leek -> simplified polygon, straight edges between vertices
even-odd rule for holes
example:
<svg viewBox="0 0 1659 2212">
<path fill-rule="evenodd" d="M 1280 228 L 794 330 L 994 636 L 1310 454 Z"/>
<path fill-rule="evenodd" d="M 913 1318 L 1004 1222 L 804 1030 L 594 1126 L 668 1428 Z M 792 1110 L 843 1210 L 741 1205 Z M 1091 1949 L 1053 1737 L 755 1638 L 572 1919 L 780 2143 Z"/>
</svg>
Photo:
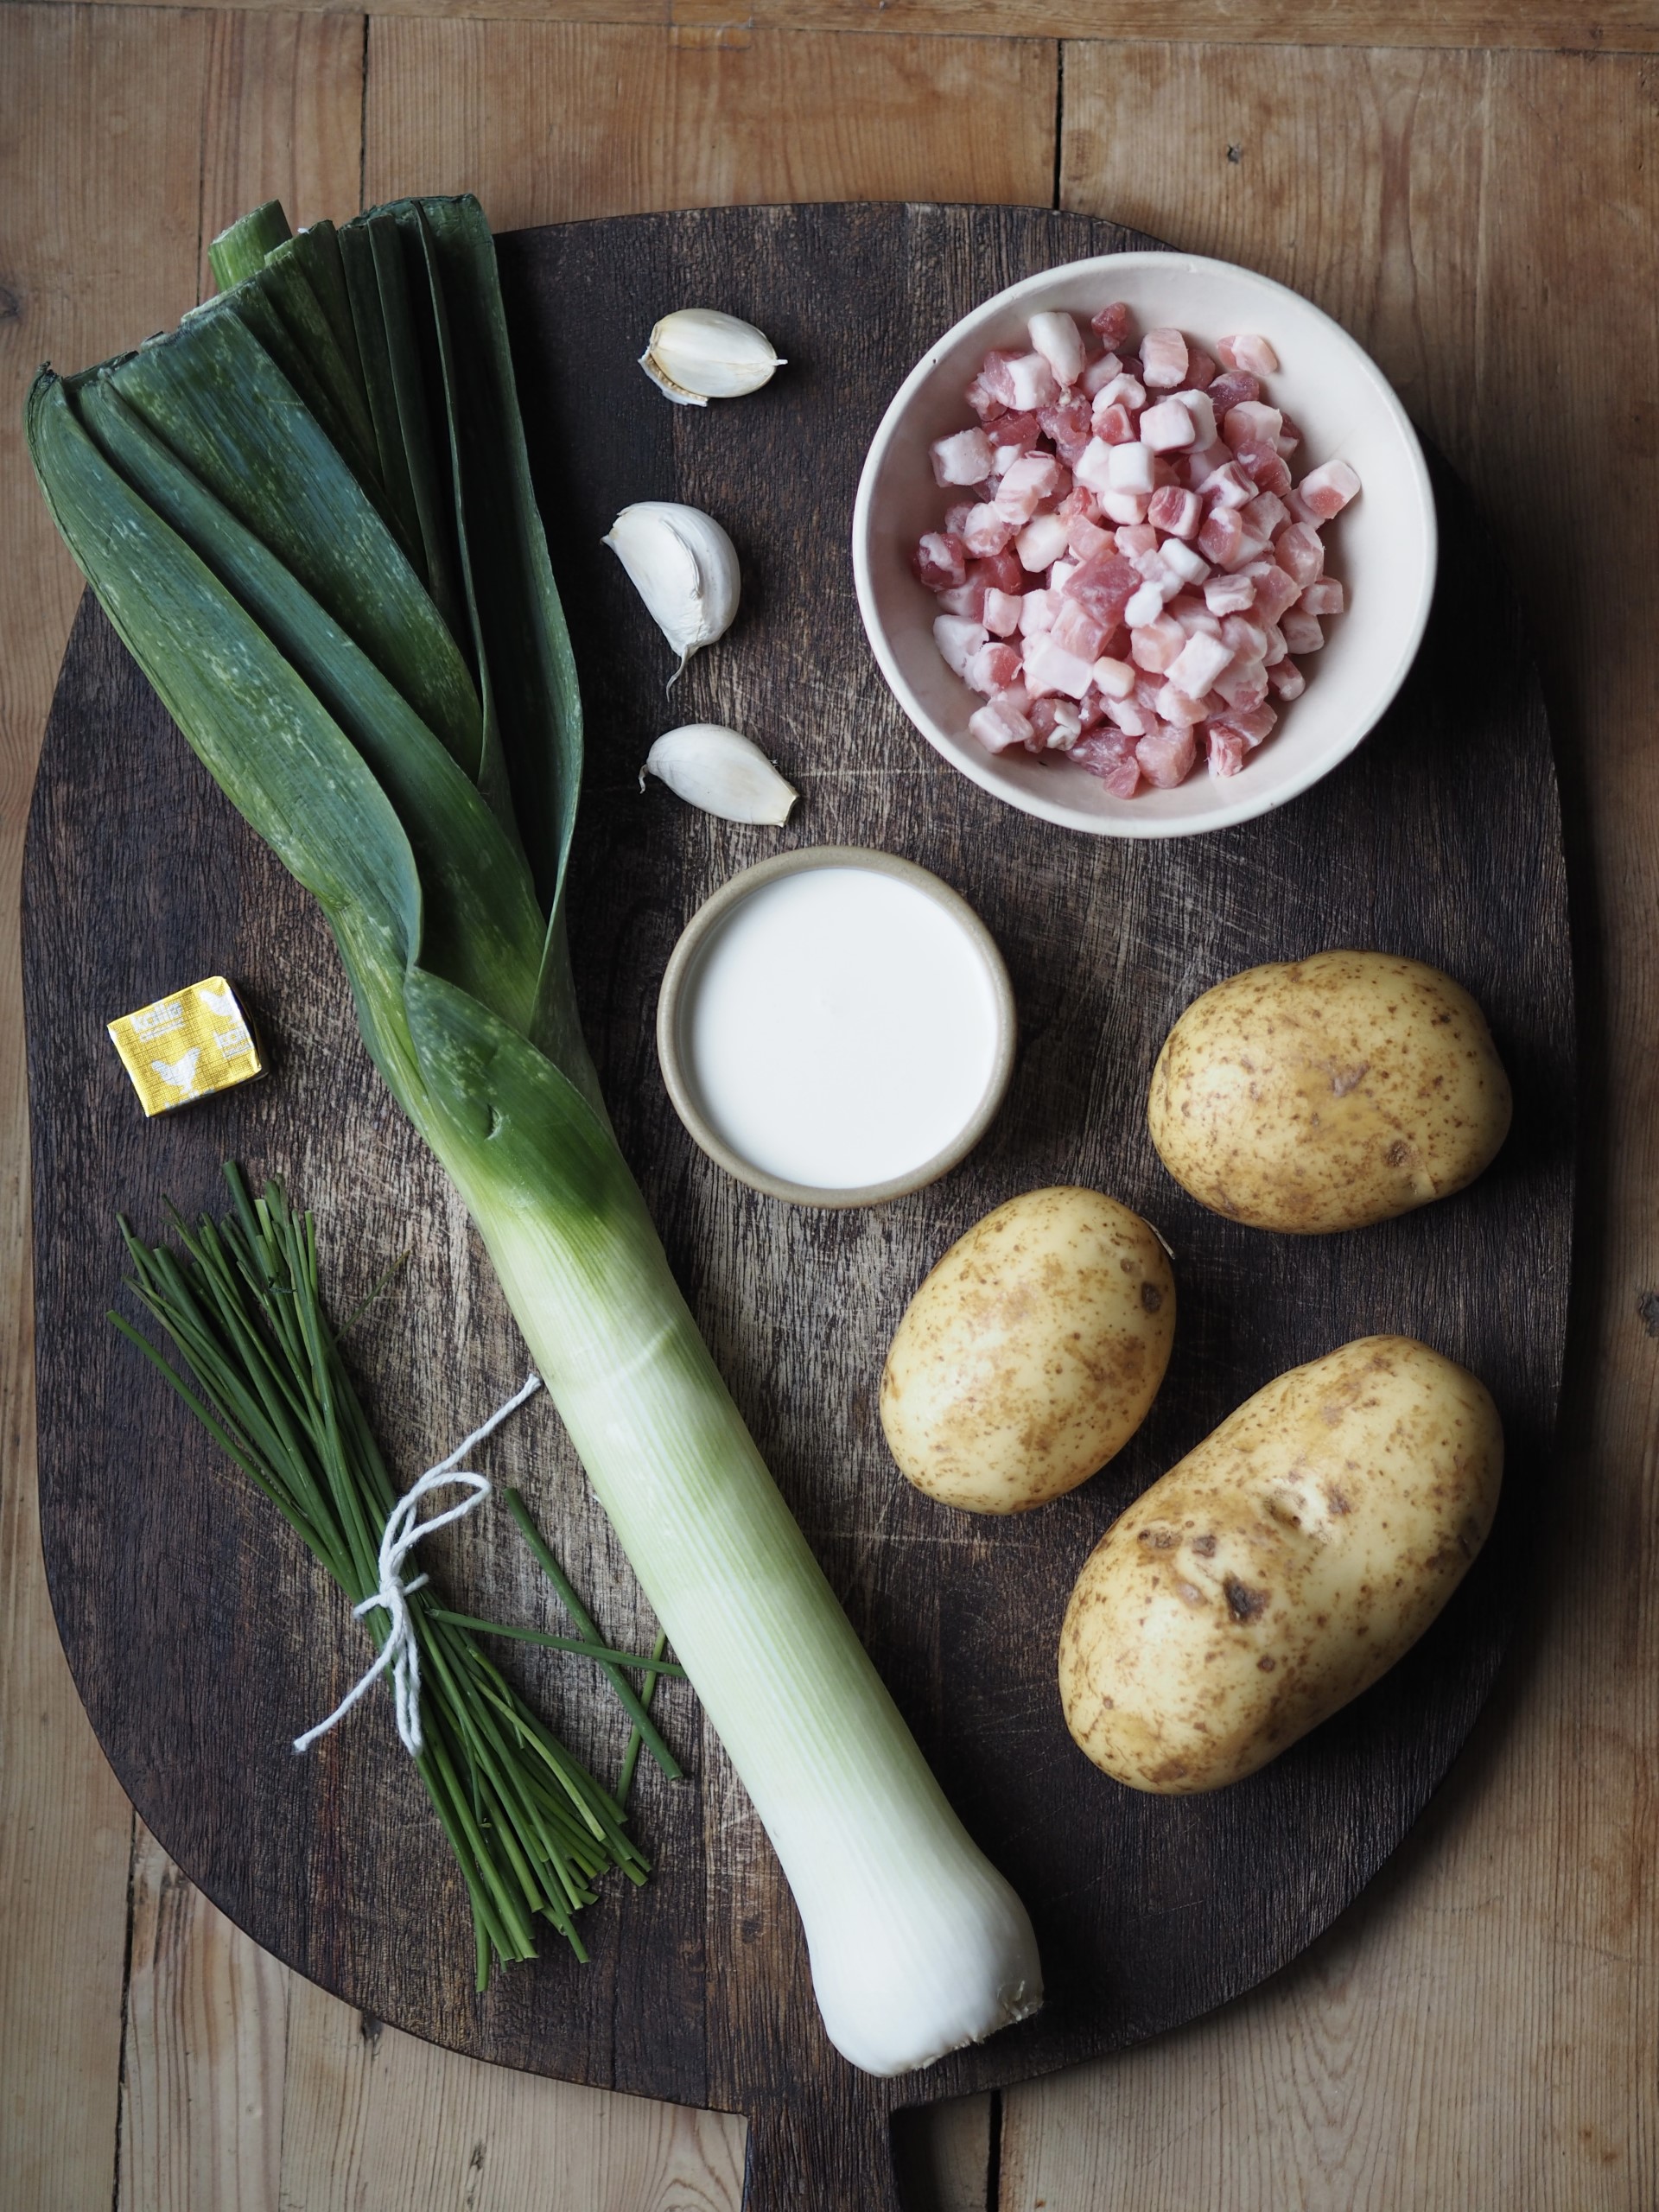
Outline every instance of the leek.
<svg viewBox="0 0 1659 2212">
<path fill-rule="evenodd" d="M 563 912 L 582 743 L 575 667 L 532 493 L 490 237 L 475 200 L 410 200 L 289 238 L 279 210 L 261 209 L 214 245 L 228 289 L 137 351 L 65 380 L 43 369 L 27 403 L 29 449 L 54 516 L 110 618 L 211 774 L 326 912 L 350 982 L 364 1042 L 392 1093 L 459 1187 L 592 1483 L 773 1843 L 800 1911 L 825 2028 L 849 2060 L 879 2075 L 911 2069 L 1035 2010 L 1040 1969 L 1026 1911 L 955 1817 L 766 1469 L 704 1346 L 612 1133 L 577 1021 Z M 810 1687 L 785 1707 L 774 1686 L 785 1678 Z"/>
</svg>

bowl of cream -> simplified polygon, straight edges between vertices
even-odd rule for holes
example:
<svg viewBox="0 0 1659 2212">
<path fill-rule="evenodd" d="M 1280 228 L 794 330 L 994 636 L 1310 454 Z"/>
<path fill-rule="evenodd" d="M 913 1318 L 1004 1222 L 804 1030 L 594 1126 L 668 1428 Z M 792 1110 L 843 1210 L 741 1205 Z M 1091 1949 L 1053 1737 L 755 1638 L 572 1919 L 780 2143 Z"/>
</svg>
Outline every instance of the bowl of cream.
<svg viewBox="0 0 1659 2212">
<path fill-rule="evenodd" d="M 952 1169 L 982 1138 L 1000 1107 L 1012 1072 L 1016 1031 L 1012 989 L 1001 955 L 985 925 L 960 896 L 928 871 L 889 854 L 865 848 L 821 845 L 782 854 L 741 872 L 705 902 L 683 932 L 664 977 L 658 1011 L 658 1055 L 672 1103 L 688 1131 L 709 1158 L 753 1188 L 797 1204 L 832 1208 L 876 1205 L 922 1187 Z"/>
</svg>

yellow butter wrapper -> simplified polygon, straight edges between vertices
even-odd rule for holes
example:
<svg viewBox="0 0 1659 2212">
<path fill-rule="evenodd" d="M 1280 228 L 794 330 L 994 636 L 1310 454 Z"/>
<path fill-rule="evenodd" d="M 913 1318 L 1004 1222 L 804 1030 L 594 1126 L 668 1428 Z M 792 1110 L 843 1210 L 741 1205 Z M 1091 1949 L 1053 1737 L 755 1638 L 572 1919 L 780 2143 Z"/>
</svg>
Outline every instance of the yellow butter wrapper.
<svg viewBox="0 0 1659 2212">
<path fill-rule="evenodd" d="M 106 1025 L 148 1117 L 164 1113 L 264 1074 L 264 1064 L 243 1008 L 226 979 L 215 975 Z"/>
</svg>

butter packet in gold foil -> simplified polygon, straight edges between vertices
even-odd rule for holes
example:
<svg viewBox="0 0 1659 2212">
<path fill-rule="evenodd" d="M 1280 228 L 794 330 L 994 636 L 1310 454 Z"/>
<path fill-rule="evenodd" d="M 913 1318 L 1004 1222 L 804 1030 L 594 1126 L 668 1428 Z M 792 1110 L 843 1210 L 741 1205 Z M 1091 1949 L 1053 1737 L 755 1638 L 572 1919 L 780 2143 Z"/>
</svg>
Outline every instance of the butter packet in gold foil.
<svg viewBox="0 0 1659 2212">
<path fill-rule="evenodd" d="M 108 1030 L 148 1116 L 167 1112 L 264 1073 L 264 1066 L 249 1022 L 230 983 L 215 975 L 108 1024 Z"/>
</svg>

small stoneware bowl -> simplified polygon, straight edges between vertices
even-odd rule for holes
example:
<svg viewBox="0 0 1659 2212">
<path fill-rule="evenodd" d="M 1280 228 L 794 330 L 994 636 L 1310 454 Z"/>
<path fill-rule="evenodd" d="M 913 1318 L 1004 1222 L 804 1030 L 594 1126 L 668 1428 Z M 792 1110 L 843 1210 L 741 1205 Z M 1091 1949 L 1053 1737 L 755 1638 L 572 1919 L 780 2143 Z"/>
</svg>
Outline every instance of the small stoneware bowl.
<svg viewBox="0 0 1659 2212">
<path fill-rule="evenodd" d="M 1421 445 L 1400 402 L 1380 370 L 1339 325 L 1293 290 L 1232 264 L 1173 252 L 1139 252 L 1090 258 L 1039 273 L 995 296 L 944 334 L 903 382 L 875 434 L 861 474 L 854 514 L 853 550 L 857 601 L 884 677 L 923 736 L 970 779 L 1020 810 L 1092 834 L 1163 837 L 1222 828 L 1286 803 L 1338 766 L 1376 724 L 1404 680 L 1424 633 L 1434 584 L 1437 537 L 1433 495 Z M 931 633 L 938 603 L 912 575 L 909 558 L 919 536 L 939 527 L 947 504 L 965 495 L 935 484 L 928 449 L 932 441 L 975 422 L 963 391 L 992 346 L 1027 346 L 1027 318 L 1043 309 L 1071 310 L 1083 321 L 1116 298 L 1129 303 L 1135 331 L 1175 326 L 1211 353 L 1220 337 L 1243 331 L 1266 335 L 1282 365 L 1266 389 L 1304 432 L 1293 471 L 1343 458 L 1360 474 L 1363 492 L 1327 528 L 1328 572 L 1346 585 L 1351 611 L 1329 620 L 1325 647 L 1303 661 L 1308 685 L 1236 777 L 1213 779 L 1201 764 L 1179 787 L 1116 800 L 1083 767 L 1016 751 L 992 756 L 968 734 L 968 718 L 981 702 L 941 659 Z"/>
<path fill-rule="evenodd" d="M 996 944 L 972 907 L 929 871 L 885 852 L 859 847 L 819 846 L 783 853 L 742 871 L 714 893 L 688 924 L 670 960 L 660 990 L 657 1025 L 658 1056 L 671 1099 L 685 1128 L 702 1150 L 728 1173 L 756 1190 L 796 1204 L 832 1209 L 877 1205 L 922 1188 L 957 1166 L 984 1135 L 1001 1104 L 1013 1071 L 1016 1017 L 1011 985 Z M 970 1079 L 920 1156 L 880 1180 L 809 1179 L 804 1166 L 794 1177 L 747 1155 L 734 1129 L 743 1119 L 730 1068 L 719 1076 L 726 1086 L 725 1114 L 709 1093 L 716 1072 L 700 1057 L 699 994 L 718 969 L 721 933 L 739 921 L 747 903 L 781 880 L 823 870 L 860 871 L 880 880 L 875 898 L 891 903 L 895 885 L 927 902 L 914 921 L 946 962 L 974 1014 Z M 931 1004 L 909 998 L 897 950 L 860 969 L 836 955 L 836 937 L 824 930 L 817 939 L 827 950 L 821 967 L 811 944 L 769 1001 L 757 1000 L 752 1023 L 740 993 L 736 1001 L 747 1051 L 787 1069 L 792 1039 L 805 1046 L 795 1065 L 810 1067 L 814 1033 L 822 1021 L 846 1020 L 849 994 L 866 993 L 871 1007 L 871 1038 L 898 1033 L 907 1051 L 926 1052 L 930 1021 L 936 1046 L 950 1052 L 948 997 Z M 887 1070 L 868 1077 L 868 1091 L 858 1093 L 868 1052 L 823 1070 L 819 1079 L 836 1095 L 830 1110 L 855 1117 L 861 1105 L 891 1113 L 906 1103 Z M 729 1016 L 734 986 L 723 984 Z M 776 1094 L 766 1109 L 777 1116 Z"/>
</svg>

